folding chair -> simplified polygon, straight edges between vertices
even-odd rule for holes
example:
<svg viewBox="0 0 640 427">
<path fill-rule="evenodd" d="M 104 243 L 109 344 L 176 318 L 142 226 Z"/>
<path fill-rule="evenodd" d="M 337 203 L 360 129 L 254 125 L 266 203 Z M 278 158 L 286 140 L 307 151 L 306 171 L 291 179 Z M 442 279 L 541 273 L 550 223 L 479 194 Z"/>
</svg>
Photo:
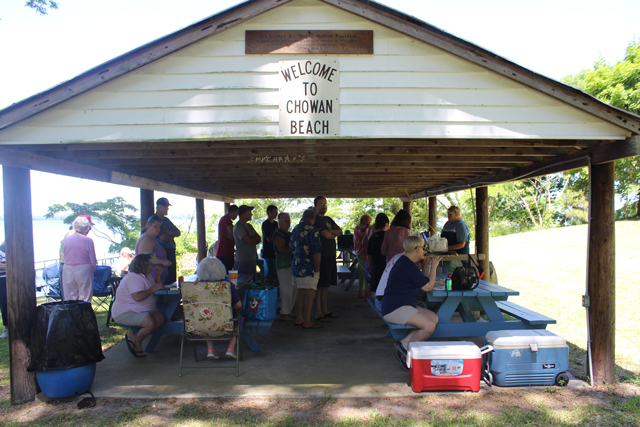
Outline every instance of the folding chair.
<svg viewBox="0 0 640 427">
<path fill-rule="evenodd" d="M 52 301 L 61 300 L 62 298 L 61 294 L 60 271 L 60 264 L 57 262 L 47 266 L 43 269 L 42 276 L 45 283 L 42 289 L 44 293 L 47 300 Z"/>
<path fill-rule="evenodd" d="M 107 280 L 106 285 L 109 290 L 111 297 L 108 309 L 106 324 L 107 328 L 109 328 L 109 325 L 112 318 L 112 308 L 116 298 L 116 292 L 119 285 L 122 279 L 121 277 L 112 277 Z"/>
<path fill-rule="evenodd" d="M 193 341 L 195 361 L 198 361 L 196 345 L 196 341 L 212 340 L 217 341 L 226 341 L 235 336 L 236 340 L 236 360 L 235 367 L 237 376 L 239 376 L 239 364 L 241 356 L 241 339 L 239 321 L 238 317 L 234 317 L 232 305 L 231 288 L 231 283 L 227 281 L 220 281 L 216 282 L 184 282 L 181 287 L 183 301 L 184 321 L 183 332 L 181 336 L 180 363 L 180 378 L 182 374 L 184 339 Z M 228 365 L 218 366 L 221 362 L 214 362 L 207 368 L 234 368 Z"/>
<path fill-rule="evenodd" d="M 109 310 L 111 296 L 111 292 L 106 283 L 111 276 L 111 266 L 97 266 L 94 272 L 93 283 L 93 298 L 97 301 L 97 305 L 107 311 Z"/>
</svg>

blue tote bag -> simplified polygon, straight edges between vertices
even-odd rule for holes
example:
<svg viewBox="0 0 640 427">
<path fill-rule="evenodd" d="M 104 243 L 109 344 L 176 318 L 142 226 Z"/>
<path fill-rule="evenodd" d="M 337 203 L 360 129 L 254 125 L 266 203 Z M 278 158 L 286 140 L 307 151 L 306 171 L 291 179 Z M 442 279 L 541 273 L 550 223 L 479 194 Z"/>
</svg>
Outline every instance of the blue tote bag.
<svg viewBox="0 0 640 427">
<path fill-rule="evenodd" d="M 246 290 L 243 301 L 243 316 L 245 319 L 264 320 L 272 320 L 276 318 L 277 296 L 277 288 L 266 285 L 258 285 L 251 283 L 245 285 L 245 290 Z"/>
</svg>

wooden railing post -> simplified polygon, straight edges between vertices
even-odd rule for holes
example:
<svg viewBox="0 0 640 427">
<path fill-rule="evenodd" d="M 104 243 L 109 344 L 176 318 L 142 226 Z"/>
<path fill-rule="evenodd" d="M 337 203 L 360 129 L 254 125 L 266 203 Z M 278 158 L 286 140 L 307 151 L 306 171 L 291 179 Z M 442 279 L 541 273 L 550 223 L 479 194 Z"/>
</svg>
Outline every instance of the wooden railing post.
<svg viewBox="0 0 640 427">
<path fill-rule="evenodd" d="M 35 373 L 26 372 L 31 361 L 30 344 L 32 326 L 36 319 L 36 305 L 34 259 L 32 218 L 30 170 L 3 166 L 4 214 L 7 265 L 6 269 L 10 365 L 10 388 L 12 404 L 18 404 L 35 400 L 36 393 Z"/>
</svg>

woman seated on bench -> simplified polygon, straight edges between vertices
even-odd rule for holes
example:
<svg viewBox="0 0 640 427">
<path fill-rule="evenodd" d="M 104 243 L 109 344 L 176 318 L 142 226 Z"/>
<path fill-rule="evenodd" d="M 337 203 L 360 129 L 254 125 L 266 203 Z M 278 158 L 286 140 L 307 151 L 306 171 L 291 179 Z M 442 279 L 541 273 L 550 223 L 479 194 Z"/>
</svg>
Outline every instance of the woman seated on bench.
<svg viewBox="0 0 640 427">
<path fill-rule="evenodd" d="M 430 257 L 426 261 L 424 250 L 425 241 L 422 237 L 414 236 L 409 236 L 403 241 L 404 255 L 399 257 L 390 272 L 382 301 L 381 311 L 386 322 L 405 325 L 409 324 L 419 328 L 409 333 L 407 337 L 395 343 L 396 348 L 406 356 L 410 342 L 427 340 L 433 333 L 438 322 L 437 314 L 416 305 L 418 288 L 428 292 L 432 290 L 435 283 L 436 271 L 438 265 L 442 257 Z M 399 359 L 405 370 L 406 366 L 398 354 Z M 417 264 L 424 266 L 421 270 Z"/>
<path fill-rule="evenodd" d="M 156 297 L 153 292 L 165 288 L 161 280 L 162 266 L 158 265 L 154 266 L 158 261 L 153 253 L 140 253 L 134 257 L 129 266 L 129 272 L 122 280 L 116 291 L 116 297 L 112 309 L 112 314 L 115 321 L 122 325 L 140 327 L 138 333 L 124 336 L 129 351 L 136 357 L 143 357 L 147 355 L 142 348 L 142 343 L 144 339 L 164 323 L 164 315 L 156 307 Z M 150 273 L 155 269 L 155 280 Z"/>
</svg>

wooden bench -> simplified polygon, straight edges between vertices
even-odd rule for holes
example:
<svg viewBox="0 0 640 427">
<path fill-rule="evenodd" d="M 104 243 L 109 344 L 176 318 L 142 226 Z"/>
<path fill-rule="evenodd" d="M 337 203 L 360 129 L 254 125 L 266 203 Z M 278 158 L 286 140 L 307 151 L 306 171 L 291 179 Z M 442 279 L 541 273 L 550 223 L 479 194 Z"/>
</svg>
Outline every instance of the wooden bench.
<svg viewBox="0 0 640 427">
<path fill-rule="evenodd" d="M 496 304 L 501 311 L 529 325 L 542 325 L 555 324 L 556 320 L 543 315 L 508 301 L 496 301 Z"/>
<path fill-rule="evenodd" d="M 405 338 L 413 329 L 417 329 L 417 327 L 412 325 L 404 325 L 387 322 L 384 318 L 382 314 L 375 305 L 375 298 L 367 298 L 368 301 L 374 314 L 379 316 L 387 325 L 389 329 L 385 336 L 395 338 L 393 339 L 399 340 Z"/>
</svg>

